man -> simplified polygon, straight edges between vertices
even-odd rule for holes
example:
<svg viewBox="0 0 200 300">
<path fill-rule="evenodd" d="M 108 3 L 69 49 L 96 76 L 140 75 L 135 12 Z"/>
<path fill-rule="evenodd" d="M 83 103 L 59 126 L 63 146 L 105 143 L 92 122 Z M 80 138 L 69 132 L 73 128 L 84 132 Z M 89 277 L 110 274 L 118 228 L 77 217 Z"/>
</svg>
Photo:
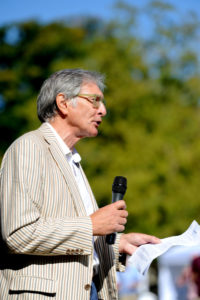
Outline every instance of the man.
<svg viewBox="0 0 200 300">
<path fill-rule="evenodd" d="M 103 103 L 103 78 L 99 73 L 75 69 L 70 70 L 66 69 L 55 73 L 44 82 L 38 97 L 38 116 L 42 123 L 39 129 L 26 134 L 15 141 L 7 151 L 2 162 L 1 175 L 1 232 L 3 244 L 1 248 L 0 289 L 1 300 L 8 299 L 23 299 L 36 300 L 54 299 L 64 300 L 109 299 L 117 299 L 117 292 L 115 271 L 125 269 L 119 262 L 119 253 L 125 253 L 132 254 L 139 245 L 146 243 L 159 243 L 158 238 L 142 234 L 128 234 L 118 235 L 114 246 L 105 244 L 105 235 L 115 232 L 120 232 L 124 230 L 127 216 L 125 202 L 122 200 L 99 209 L 80 164 L 80 157 L 74 147 L 79 140 L 85 137 L 95 137 L 98 133 L 98 128 L 106 114 L 106 109 Z"/>
</svg>

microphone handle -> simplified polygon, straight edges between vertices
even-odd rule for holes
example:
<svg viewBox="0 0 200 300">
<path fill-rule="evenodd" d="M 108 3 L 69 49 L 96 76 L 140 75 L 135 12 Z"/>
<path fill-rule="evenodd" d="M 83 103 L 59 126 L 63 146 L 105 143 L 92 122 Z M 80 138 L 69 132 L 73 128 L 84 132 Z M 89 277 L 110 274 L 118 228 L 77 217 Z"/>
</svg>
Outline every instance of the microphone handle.
<svg viewBox="0 0 200 300">
<path fill-rule="evenodd" d="M 114 203 L 115 202 L 123 199 L 125 193 L 122 193 L 112 192 L 112 203 Z M 116 239 L 116 233 L 111 233 L 113 234 L 106 235 L 106 243 L 110 245 L 114 244 Z"/>
<path fill-rule="evenodd" d="M 112 193 L 112 203 L 117 202 L 115 201 L 123 200 L 124 196 L 125 193 L 113 192 Z"/>
</svg>

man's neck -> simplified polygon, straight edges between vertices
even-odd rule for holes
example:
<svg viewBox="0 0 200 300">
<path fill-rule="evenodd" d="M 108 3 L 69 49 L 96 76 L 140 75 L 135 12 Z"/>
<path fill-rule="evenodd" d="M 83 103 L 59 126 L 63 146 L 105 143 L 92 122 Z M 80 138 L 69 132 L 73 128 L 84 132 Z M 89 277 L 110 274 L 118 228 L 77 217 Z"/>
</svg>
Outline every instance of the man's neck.
<svg viewBox="0 0 200 300">
<path fill-rule="evenodd" d="M 68 128 L 67 124 L 63 124 L 62 120 L 61 120 L 54 118 L 53 120 L 49 121 L 50 124 L 55 130 L 65 143 L 71 151 L 73 149 L 75 144 L 81 139 L 77 137 L 76 137 L 70 129 L 71 128 Z"/>
</svg>

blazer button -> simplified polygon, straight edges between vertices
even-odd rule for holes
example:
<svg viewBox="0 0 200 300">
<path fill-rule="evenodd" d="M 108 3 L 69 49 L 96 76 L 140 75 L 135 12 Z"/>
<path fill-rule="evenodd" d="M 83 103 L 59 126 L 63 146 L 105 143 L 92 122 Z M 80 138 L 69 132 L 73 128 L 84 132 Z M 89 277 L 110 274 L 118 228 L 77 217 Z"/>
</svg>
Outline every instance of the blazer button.
<svg viewBox="0 0 200 300">
<path fill-rule="evenodd" d="M 90 284 L 86 284 L 84 288 L 85 288 L 86 292 L 87 291 L 91 289 L 91 285 Z"/>
</svg>

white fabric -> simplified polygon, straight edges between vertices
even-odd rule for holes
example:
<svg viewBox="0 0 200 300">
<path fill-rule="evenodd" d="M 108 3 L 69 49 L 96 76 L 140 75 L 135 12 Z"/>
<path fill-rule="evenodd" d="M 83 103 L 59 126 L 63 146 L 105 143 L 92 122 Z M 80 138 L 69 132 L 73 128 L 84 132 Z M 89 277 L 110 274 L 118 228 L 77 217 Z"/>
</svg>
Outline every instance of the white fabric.
<svg viewBox="0 0 200 300">
<path fill-rule="evenodd" d="M 50 123 L 47 123 L 48 125 L 51 129 L 55 136 L 65 155 L 68 162 L 69 163 L 76 181 L 86 210 L 88 216 L 92 214 L 94 210 L 91 199 L 82 175 L 79 166 L 80 160 L 81 162 L 81 157 L 74 147 L 73 151 L 71 151 L 60 136 L 56 131 L 51 125 Z M 96 273 L 99 264 L 99 260 L 96 252 L 94 248 L 93 265 Z M 94 242 L 94 237 L 93 239 L 93 244 Z"/>
</svg>

